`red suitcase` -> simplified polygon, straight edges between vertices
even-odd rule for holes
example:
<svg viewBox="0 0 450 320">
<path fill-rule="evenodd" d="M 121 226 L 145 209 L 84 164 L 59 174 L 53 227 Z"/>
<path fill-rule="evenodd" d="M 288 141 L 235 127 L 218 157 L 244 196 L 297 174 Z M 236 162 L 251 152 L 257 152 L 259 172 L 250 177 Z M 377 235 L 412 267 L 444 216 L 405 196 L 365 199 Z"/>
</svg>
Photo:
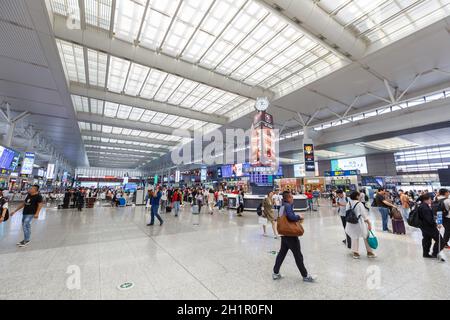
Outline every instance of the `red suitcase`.
<svg viewBox="0 0 450 320">
<path fill-rule="evenodd" d="M 392 219 L 393 233 L 396 234 L 406 234 L 406 230 L 405 225 L 403 219 Z"/>
</svg>

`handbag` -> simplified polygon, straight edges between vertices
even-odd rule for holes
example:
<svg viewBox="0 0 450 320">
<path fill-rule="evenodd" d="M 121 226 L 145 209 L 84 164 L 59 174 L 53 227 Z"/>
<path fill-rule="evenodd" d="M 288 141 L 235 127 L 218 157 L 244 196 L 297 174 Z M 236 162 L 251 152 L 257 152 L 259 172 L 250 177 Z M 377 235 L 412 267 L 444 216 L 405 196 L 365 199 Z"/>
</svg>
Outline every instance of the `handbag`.
<svg viewBox="0 0 450 320">
<path fill-rule="evenodd" d="M 372 230 L 369 231 L 369 236 L 367 240 L 370 247 L 370 248 L 374 249 L 374 250 L 378 248 L 378 241 Z"/>
<path fill-rule="evenodd" d="M 280 215 L 277 219 L 277 228 L 278 234 L 282 235 L 283 236 L 288 236 L 299 237 L 303 235 L 304 233 L 304 229 L 300 221 L 295 222 L 291 221 L 289 221 L 286 215 L 281 213 L 282 212 L 284 212 L 284 207 L 280 207 Z"/>
</svg>

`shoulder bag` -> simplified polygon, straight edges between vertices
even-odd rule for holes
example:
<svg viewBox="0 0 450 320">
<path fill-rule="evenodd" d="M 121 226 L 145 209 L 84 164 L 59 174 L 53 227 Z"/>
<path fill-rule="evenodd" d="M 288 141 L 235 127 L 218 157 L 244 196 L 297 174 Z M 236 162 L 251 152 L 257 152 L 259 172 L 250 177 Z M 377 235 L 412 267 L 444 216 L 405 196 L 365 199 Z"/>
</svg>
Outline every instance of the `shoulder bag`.
<svg viewBox="0 0 450 320">
<path fill-rule="evenodd" d="M 300 221 L 295 222 L 291 221 L 289 221 L 287 217 L 284 213 L 284 206 L 280 207 L 280 211 L 279 215 L 277 219 L 277 230 L 280 235 L 285 236 L 299 237 L 303 235 L 304 233 L 304 229 Z"/>
</svg>

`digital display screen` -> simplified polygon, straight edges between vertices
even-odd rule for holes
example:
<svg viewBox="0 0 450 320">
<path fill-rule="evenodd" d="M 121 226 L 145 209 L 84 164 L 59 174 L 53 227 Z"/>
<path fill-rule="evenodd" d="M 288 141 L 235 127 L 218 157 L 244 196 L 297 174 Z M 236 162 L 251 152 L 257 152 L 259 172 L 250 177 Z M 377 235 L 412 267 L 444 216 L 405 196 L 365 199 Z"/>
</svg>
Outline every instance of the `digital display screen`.
<svg viewBox="0 0 450 320">
<path fill-rule="evenodd" d="M 16 152 L 10 149 L 0 146 L 0 168 L 3 169 L 11 170 L 11 165 L 13 162 L 16 155 Z"/>
<path fill-rule="evenodd" d="M 228 178 L 232 177 L 233 173 L 232 170 L 232 166 L 230 165 L 226 165 L 221 167 L 222 175 L 223 178 Z"/>
<path fill-rule="evenodd" d="M 358 158 L 339 159 L 335 160 L 331 160 L 331 171 L 338 171 L 355 170 L 359 170 L 361 174 L 367 174 L 368 172 L 367 166 L 366 157 L 356 157 Z"/>
<path fill-rule="evenodd" d="M 47 172 L 46 177 L 49 181 L 50 180 L 54 178 L 55 170 L 55 164 L 51 164 L 49 163 L 47 167 Z"/>
<path fill-rule="evenodd" d="M 33 170 L 33 167 L 35 159 L 35 155 L 34 153 L 26 152 L 25 155 L 25 157 L 22 164 L 21 174 L 24 175 L 31 175 Z"/>
<path fill-rule="evenodd" d="M 305 165 L 303 164 L 295 164 L 294 167 L 294 177 L 296 178 L 305 177 L 306 173 L 305 172 Z"/>
<path fill-rule="evenodd" d="M 37 176 L 40 177 L 44 177 L 44 170 L 42 169 L 38 169 L 38 171 Z"/>
</svg>

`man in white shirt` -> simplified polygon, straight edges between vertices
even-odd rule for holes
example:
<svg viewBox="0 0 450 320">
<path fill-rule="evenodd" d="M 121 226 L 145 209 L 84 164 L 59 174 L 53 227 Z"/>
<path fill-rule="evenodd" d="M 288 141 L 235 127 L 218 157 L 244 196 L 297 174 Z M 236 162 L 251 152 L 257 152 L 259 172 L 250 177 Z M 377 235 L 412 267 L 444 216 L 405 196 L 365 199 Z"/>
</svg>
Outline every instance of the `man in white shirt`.
<svg viewBox="0 0 450 320">
<path fill-rule="evenodd" d="M 273 204 L 275 209 L 278 214 L 281 206 L 282 200 L 282 196 L 277 192 L 276 191 L 272 197 Z"/>
<path fill-rule="evenodd" d="M 336 199 L 337 211 L 341 219 L 344 229 L 345 231 L 346 225 L 346 209 L 348 200 L 344 191 L 342 190 L 337 190 L 336 193 L 337 197 Z M 343 243 L 347 245 L 347 248 L 351 249 L 351 239 L 346 233 L 346 240 L 343 240 Z"/>
</svg>

